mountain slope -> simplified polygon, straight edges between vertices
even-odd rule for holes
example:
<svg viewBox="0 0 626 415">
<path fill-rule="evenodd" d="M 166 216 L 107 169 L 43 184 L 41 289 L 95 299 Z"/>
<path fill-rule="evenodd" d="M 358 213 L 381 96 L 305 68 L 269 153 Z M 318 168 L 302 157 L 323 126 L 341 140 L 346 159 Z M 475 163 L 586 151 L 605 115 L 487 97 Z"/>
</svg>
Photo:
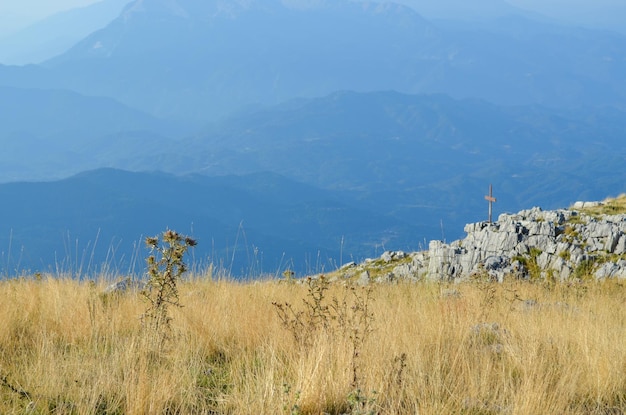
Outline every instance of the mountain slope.
<svg viewBox="0 0 626 415">
<path fill-rule="evenodd" d="M 407 5 L 426 17 L 430 19 L 455 19 L 472 20 L 476 19 L 481 20 L 496 18 L 512 14 L 520 13 L 521 10 L 513 6 L 508 2 L 501 0 L 475 0 L 471 2 L 455 0 L 440 0 L 436 2 L 425 0 L 395 0 L 396 3 Z M 375 0 L 375 1 L 383 4 L 386 0 Z"/>
<path fill-rule="evenodd" d="M 89 97 L 68 91 L 0 87 L 0 129 L 5 132 L 22 131 L 40 135 L 53 135 L 61 131 L 75 130 L 84 133 L 88 131 L 97 131 L 103 134 L 132 129 L 164 128 L 167 123 L 134 109 L 129 108 L 109 98 Z"/>
<path fill-rule="evenodd" d="M 125 106 L 109 98 L 88 97 L 67 91 L 0 87 L 0 144 L 4 150 L 0 153 L 0 183 L 22 178 L 26 175 L 31 179 L 51 179 L 66 176 L 94 166 L 105 166 L 127 158 L 126 153 L 138 154 L 146 147 L 163 145 L 169 141 L 167 137 L 184 131 L 180 126 L 161 120 Z"/>
<path fill-rule="evenodd" d="M 441 222 L 459 229 L 467 222 L 481 219 L 486 209 L 483 196 L 490 182 L 498 189 L 498 211 L 515 211 L 537 202 L 547 207 L 567 205 L 576 200 L 595 199 L 624 191 L 624 176 L 620 167 L 626 157 L 623 134 L 626 129 L 624 112 L 604 110 L 557 111 L 539 107 L 500 107 L 478 100 L 454 100 L 444 96 L 417 96 L 386 92 L 363 94 L 344 92 L 313 100 L 302 100 L 265 110 L 253 111 L 213 125 L 200 135 L 183 140 L 181 147 L 193 155 L 185 159 L 185 168 L 210 174 L 238 174 L 269 170 L 321 187 L 341 190 L 346 198 L 355 198 L 370 209 L 388 213 L 426 229 L 429 238 L 441 236 Z"/>
<path fill-rule="evenodd" d="M 59 266 L 70 268 L 74 273 L 83 262 L 83 272 L 92 271 L 104 264 L 122 269 L 143 264 L 135 256 L 145 254 L 140 245 L 142 237 L 154 235 L 168 228 L 197 237 L 199 244 L 194 253 L 198 264 L 208 261 L 229 269 L 236 276 L 258 275 L 262 272 L 276 273 L 284 266 L 302 272 L 306 269 L 317 272 L 329 267 L 336 267 L 339 261 L 379 254 L 386 240 L 404 245 L 413 228 L 396 220 L 339 202 L 332 193 L 301 184 L 273 174 L 259 174 L 241 177 L 211 177 L 193 176 L 177 177 L 160 173 L 131 173 L 108 168 L 85 173 L 60 181 L 44 183 L 13 183 L 0 185 L 0 199 L 12 202 L 0 204 L 0 243 L 3 253 L 1 271 L 46 270 Z"/>
<path fill-rule="evenodd" d="M 485 30 L 480 26 L 438 26 L 426 20 L 409 7 L 396 4 L 344 1 L 307 3 L 302 2 L 258 1 L 232 2 L 189 0 L 182 1 L 144 0 L 132 3 L 121 16 L 105 28 L 92 34 L 66 53 L 45 63 L 56 75 L 56 86 L 92 95 L 113 96 L 126 104 L 154 114 L 183 119 L 215 119 L 247 105 L 279 103 L 291 98 L 323 96 L 338 90 L 372 91 L 377 90 L 395 90 L 407 93 L 445 93 L 457 98 L 478 97 L 502 104 L 521 104 L 538 103 L 551 106 L 609 105 L 623 108 L 626 95 L 626 37 L 604 32 L 543 25 L 539 32 L 533 21 L 519 20 L 520 31 L 529 26 L 534 36 L 523 37 Z"/>
<path fill-rule="evenodd" d="M 241 2 L 242 6 L 222 7 L 220 2 L 201 3 L 197 1 L 175 2 L 178 7 L 169 7 L 169 3 L 146 0 L 130 6 L 122 16 L 106 28 L 93 34 L 67 53 L 49 62 L 67 81 L 64 86 L 91 94 L 120 96 L 121 101 L 157 114 L 199 118 L 214 118 L 240 106 L 257 102 L 276 103 L 295 96 L 309 96 L 344 88 L 355 89 L 379 88 L 385 86 L 402 87 L 401 83 L 389 85 L 387 74 L 393 64 L 406 58 L 404 44 L 387 47 L 402 38 L 416 39 L 411 46 L 417 54 L 432 49 L 436 44 L 422 44 L 434 29 L 414 12 L 400 6 L 390 6 L 375 8 L 339 1 L 331 6 L 319 6 L 312 9 L 286 8 L 278 2 Z M 400 78 L 406 83 L 408 73 Z"/>
<path fill-rule="evenodd" d="M 0 62 L 5 64 L 20 65 L 42 62 L 66 51 L 79 41 L 93 32 L 104 27 L 119 15 L 123 8 L 131 0 L 103 0 L 88 6 L 74 9 L 56 14 L 8 36 L 0 39 Z"/>
<path fill-rule="evenodd" d="M 616 111 L 558 111 L 537 107 L 499 107 L 480 100 L 455 100 L 442 95 L 408 95 L 391 92 L 362 93 L 340 92 L 322 98 L 296 101 L 264 110 L 253 111 L 213 124 L 202 135 L 185 140 L 184 148 L 192 148 L 200 164 L 193 165 L 196 170 L 234 173 L 233 169 L 273 169 L 326 187 L 345 188 L 365 186 L 375 188 L 382 185 L 387 188 L 405 183 L 415 176 L 424 181 L 440 175 L 435 166 L 456 166 L 460 170 L 501 159 L 505 162 L 518 159 L 516 164 L 533 168 L 544 159 L 584 159 L 586 154 L 623 147 L 623 113 Z M 334 163 L 345 170 L 345 175 L 325 175 L 323 169 L 326 162 Z M 413 174 L 422 169 L 427 176 L 412 174 L 402 177 L 397 170 L 406 168 Z M 352 162 L 371 167 L 360 172 Z M 347 180 L 346 186 L 341 186 L 338 176 Z"/>
<path fill-rule="evenodd" d="M 270 171 L 309 185 L 333 191 L 338 200 L 411 224 L 420 230 L 414 241 L 442 237 L 442 227 L 461 230 L 465 223 L 480 220 L 487 213 L 483 196 L 491 182 L 495 186 L 498 200 L 496 211 L 517 211 L 528 205 L 539 204 L 547 208 L 567 205 L 577 200 L 593 200 L 625 191 L 622 165 L 626 155 L 623 138 L 626 122 L 623 112 L 608 109 L 554 110 L 541 107 L 502 107 L 478 100 L 456 100 L 440 95 L 409 95 L 392 92 L 361 93 L 339 92 L 322 98 L 294 100 L 278 106 L 247 111 L 207 126 L 204 130 L 175 140 L 162 138 L 155 130 L 133 131 L 96 135 L 64 149 L 54 146 L 55 140 L 31 141 L 39 138 L 35 135 L 6 140 L 6 158 L 0 165 L 5 171 L 20 172 L 22 178 L 53 178 L 64 172 L 75 173 L 83 169 L 113 167 L 137 171 L 156 169 L 176 174 L 241 175 Z"/>
</svg>

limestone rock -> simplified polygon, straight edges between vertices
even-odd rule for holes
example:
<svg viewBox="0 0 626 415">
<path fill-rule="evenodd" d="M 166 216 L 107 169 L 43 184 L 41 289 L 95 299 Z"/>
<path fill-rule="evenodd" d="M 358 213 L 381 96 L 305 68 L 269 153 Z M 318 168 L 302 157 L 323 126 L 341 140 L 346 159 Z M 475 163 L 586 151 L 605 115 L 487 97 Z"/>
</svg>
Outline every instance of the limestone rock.
<svg viewBox="0 0 626 415">
<path fill-rule="evenodd" d="M 545 211 L 537 207 L 521 211 L 515 214 L 500 214 L 496 223 L 481 222 L 468 224 L 463 228 L 468 235 L 463 239 L 448 243 L 436 240 L 430 242 L 427 250 L 408 254 L 400 251 L 387 251 L 377 260 L 365 261 L 365 267 L 381 262 L 393 266 L 394 262 L 400 262 L 396 266 L 387 270 L 379 279 L 392 280 L 415 280 L 428 279 L 440 281 L 457 281 L 469 278 L 473 275 L 486 273 L 491 279 L 501 281 L 507 276 L 518 278 L 530 278 L 530 272 L 539 269 L 542 277 L 550 276 L 564 281 L 578 274 L 574 271 L 587 261 L 595 261 L 596 265 L 590 270 L 596 279 L 609 278 L 626 279 L 626 215 L 591 215 L 575 210 L 598 206 L 602 202 L 577 202 L 572 210 L 562 209 Z M 364 282 L 370 277 L 360 274 L 359 282 Z M 351 265 L 358 276 L 359 266 Z"/>
<path fill-rule="evenodd" d="M 511 214 L 501 214 L 495 223 L 480 222 L 465 225 L 467 235 L 464 239 L 447 244 L 441 241 L 431 241 L 428 250 L 420 256 L 421 260 L 397 266 L 393 274 L 400 278 L 422 276 L 429 279 L 450 281 L 468 278 L 478 272 L 487 272 L 490 277 L 501 281 L 507 275 L 523 278 L 528 276 L 528 263 L 536 263 L 544 276 L 549 274 L 563 280 L 571 277 L 576 269 L 584 260 L 610 254 L 619 255 L 626 254 L 626 215 L 604 216 L 598 219 L 574 210 L 562 210 L 544 211 L 538 207 Z M 626 260 L 621 259 L 602 266 L 595 271 L 595 278 L 626 278 Z M 599 205 L 595 202 L 581 202 L 579 209 Z M 382 260 L 394 260 L 391 252 L 383 256 Z"/>
<path fill-rule="evenodd" d="M 132 291 L 140 291 L 145 288 L 146 283 L 142 281 L 132 280 L 129 277 L 111 284 L 104 289 L 103 294 L 123 294 Z"/>
<path fill-rule="evenodd" d="M 370 275 L 368 271 L 363 271 L 360 275 L 357 281 L 357 284 L 363 286 L 369 284 L 370 280 Z"/>
</svg>

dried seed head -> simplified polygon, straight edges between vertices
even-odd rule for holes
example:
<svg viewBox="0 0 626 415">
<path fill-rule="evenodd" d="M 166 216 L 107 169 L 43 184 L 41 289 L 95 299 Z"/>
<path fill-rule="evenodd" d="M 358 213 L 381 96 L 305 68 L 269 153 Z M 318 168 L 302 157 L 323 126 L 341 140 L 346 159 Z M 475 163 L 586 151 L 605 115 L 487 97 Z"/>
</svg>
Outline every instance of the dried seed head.
<svg viewBox="0 0 626 415">
<path fill-rule="evenodd" d="M 172 230 L 168 230 L 163 233 L 163 239 L 167 242 L 171 243 L 176 241 L 180 239 L 178 233 Z"/>
<path fill-rule="evenodd" d="M 157 247 L 158 245 L 158 237 L 147 237 L 145 241 L 146 245 L 147 245 L 151 247 Z"/>
</svg>

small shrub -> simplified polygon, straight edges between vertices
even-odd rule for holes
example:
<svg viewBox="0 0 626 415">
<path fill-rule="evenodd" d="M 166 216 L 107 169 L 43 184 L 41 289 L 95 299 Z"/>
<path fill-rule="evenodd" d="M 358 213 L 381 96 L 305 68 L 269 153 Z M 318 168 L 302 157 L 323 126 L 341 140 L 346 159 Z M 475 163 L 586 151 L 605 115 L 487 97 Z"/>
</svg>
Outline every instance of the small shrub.
<svg viewBox="0 0 626 415">
<path fill-rule="evenodd" d="M 295 272 L 289 269 L 286 269 L 282 274 L 283 279 L 282 281 L 292 284 L 296 282 L 295 276 Z"/>
<path fill-rule="evenodd" d="M 279 318 L 284 328 L 288 330 L 292 333 L 295 343 L 302 349 L 306 350 L 310 348 L 316 335 L 323 330 L 328 330 L 330 327 L 331 313 L 326 298 L 326 293 L 330 285 L 328 279 L 323 275 L 318 278 L 314 278 L 308 277 L 305 281 L 307 288 L 307 297 L 303 299 L 304 309 L 296 309 L 291 303 L 272 303 L 276 309 Z"/>
<path fill-rule="evenodd" d="M 527 255 L 515 256 L 512 260 L 519 261 L 528 272 L 528 278 L 532 281 L 537 281 L 541 280 L 541 269 L 537 262 L 537 258 L 541 255 L 542 251 L 536 247 L 532 247 Z"/>
<path fill-rule="evenodd" d="M 575 213 L 567 221 L 568 224 L 581 224 L 585 223 L 585 222 L 582 217 L 578 212 L 572 212 Z M 570 229 L 574 229 L 570 226 L 569 227 Z M 567 225 L 566 228 L 567 230 Z"/>
<path fill-rule="evenodd" d="M 376 401 L 376 391 L 372 392 L 372 397 L 365 396 L 361 390 L 357 388 L 350 393 L 347 398 L 347 402 L 349 406 L 349 412 L 344 415 L 375 415 L 379 413 L 378 408 Z"/>
<path fill-rule="evenodd" d="M 346 286 L 346 290 L 341 298 L 335 296 L 329 301 L 326 296 L 331 283 L 323 275 L 318 278 L 306 278 L 307 294 L 303 301 L 304 309 L 298 309 L 288 303 L 272 303 L 284 328 L 290 331 L 301 352 L 306 352 L 311 349 L 317 337 L 323 333 L 329 336 L 337 336 L 350 340 L 351 352 L 351 369 L 352 378 L 351 387 L 355 390 L 359 390 L 361 382 L 361 373 L 362 369 L 361 352 L 364 345 L 373 329 L 374 316 L 370 307 L 373 300 L 371 286 L 362 287 Z"/>
<path fill-rule="evenodd" d="M 563 232 L 565 241 L 571 244 L 572 243 L 577 240 L 580 239 L 580 235 L 576 228 L 569 224 L 564 227 L 564 228 Z"/>
<path fill-rule="evenodd" d="M 142 294 L 149 304 L 142 318 L 144 323 L 156 333 L 166 334 L 169 330 L 171 319 L 168 314 L 168 306 L 180 307 L 178 292 L 178 283 L 183 275 L 187 270 L 187 266 L 184 261 L 184 255 L 189 248 L 197 245 L 196 241 L 171 230 L 162 233 L 162 243 L 157 236 L 146 238 L 146 244 L 151 250 L 151 255 L 147 258 L 148 280 Z"/>
<path fill-rule="evenodd" d="M 595 269 L 597 263 L 595 258 L 589 258 L 580 262 L 575 269 L 573 273 L 573 278 L 581 280 L 586 280 L 591 278 Z"/>
<path fill-rule="evenodd" d="M 300 395 L 300 391 L 293 391 L 291 385 L 284 383 L 283 386 L 283 412 L 287 415 L 301 415 L 302 411 L 299 405 Z"/>
<path fill-rule="evenodd" d="M 486 319 L 495 308 L 498 298 L 502 295 L 500 292 L 503 288 L 502 284 L 501 284 L 482 267 L 478 271 L 471 275 L 471 280 L 481 294 L 481 296 L 478 319 L 481 320 Z M 515 297 L 510 302 L 512 303 L 517 297 L 517 293 L 512 293 Z"/>
<path fill-rule="evenodd" d="M 351 364 L 352 380 L 351 387 L 358 389 L 361 382 L 360 371 L 361 373 L 361 350 L 366 341 L 373 329 L 374 316 L 370 308 L 372 300 L 372 289 L 369 285 L 358 289 L 353 286 L 346 287 L 348 292 L 344 295 L 342 299 L 334 298 L 331 307 L 333 311 L 332 319 L 337 321 L 339 331 L 341 336 L 349 338 L 352 346 Z M 348 297 L 352 297 L 351 301 Z"/>
</svg>

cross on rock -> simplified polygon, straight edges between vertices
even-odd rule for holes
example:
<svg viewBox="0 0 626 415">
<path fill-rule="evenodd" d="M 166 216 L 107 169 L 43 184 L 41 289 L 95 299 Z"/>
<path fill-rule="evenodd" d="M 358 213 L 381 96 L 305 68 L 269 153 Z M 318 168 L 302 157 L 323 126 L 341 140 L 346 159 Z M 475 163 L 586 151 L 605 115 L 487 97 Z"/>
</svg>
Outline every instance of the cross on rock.
<svg viewBox="0 0 626 415">
<path fill-rule="evenodd" d="M 492 224 L 492 204 L 497 201 L 495 197 L 493 197 L 492 185 L 490 183 L 489 190 L 489 194 L 485 196 L 485 201 L 486 199 L 489 203 L 488 222 Z"/>
</svg>

